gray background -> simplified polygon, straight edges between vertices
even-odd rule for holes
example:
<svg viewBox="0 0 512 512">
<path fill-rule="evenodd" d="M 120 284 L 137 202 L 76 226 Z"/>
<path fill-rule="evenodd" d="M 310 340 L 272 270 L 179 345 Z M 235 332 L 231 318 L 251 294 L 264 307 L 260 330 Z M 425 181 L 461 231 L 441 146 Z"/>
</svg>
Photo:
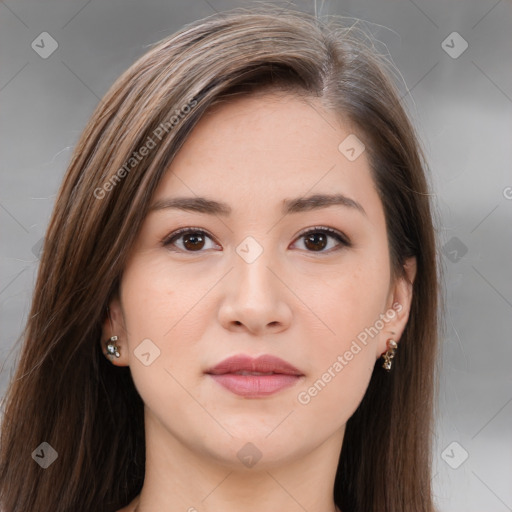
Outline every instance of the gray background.
<svg viewBox="0 0 512 512">
<path fill-rule="evenodd" d="M 512 134 L 512 4 L 504 0 L 456 0 L 346 1 L 294 2 L 295 8 L 319 14 L 336 14 L 363 19 L 378 40 L 384 43 L 403 77 L 403 98 L 422 139 L 430 164 L 439 219 L 440 260 L 445 271 L 446 319 L 442 341 L 441 387 L 435 437 L 435 463 L 433 478 L 439 508 L 443 512 L 512 512 L 512 384 L 510 335 L 512 324 L 512 272 L 511 257 L 512 183 L 511 160 Z M 59 186 L 78 137 L 93 110 L 115 79 L 154 43 L 196 19 L 241 5 L 243 2 L 208 0 L 169 1 L 73 0 L 7 0 L 0 3 L 0 155 L 0 217 L 2 241 L 0 251 L 0 397 L 4 394 L 19 353 L 18 339 L 27 317 L 39 260 L 38 254 Z M 59 46 L 48 58 L 42 58 L 31 46 L 33 40 L 41 46 L 41 32 L 49 32 Z M 452 38 L 457 31 L 469 47 L 454 59 L 445 49 L 460 53 L 462 40 Z"/>
</svg>

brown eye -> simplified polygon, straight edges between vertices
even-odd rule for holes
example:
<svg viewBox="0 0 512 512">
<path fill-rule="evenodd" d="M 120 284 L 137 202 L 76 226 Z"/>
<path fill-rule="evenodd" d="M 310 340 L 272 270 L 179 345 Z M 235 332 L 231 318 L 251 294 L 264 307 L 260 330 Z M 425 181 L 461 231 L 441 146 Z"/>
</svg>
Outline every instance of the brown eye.
<svg viewBox="0 0 512 512">
<path fill-rule="evenodd" d="M 200 249 L 204 246 L 205 240 L 204 242 L 204 237 L 202 234 L 192 233 L 187 234 L 183 235 L 183 243 L 184 247 L 188 250 L 193 250 Z"/>
<path fill-rule="evenodd" d="M 327 236 L 323 233 L 319 232 L 315 232 L 305 236 L 305 241 L 304 243 L 307 248 L 315 251 L 319 250 L 323 250 L 327 244 Z"/>
<path fill-rule="evenodd" d="M 205 231 L 191 228 L 185 228 L 173 233 L 162 242 L 164 246 L 177 246 L 179 250 L 186 252 L 201 252 L 205 247 L 207 240 L 213 240 Z"/>
<path fill-rule="evenodd" d="M 330 252 L 333 250 L 337 250 L 345 246 L 349 246 L 351 245 L 348 239 L 341 233 L 336 230 L 330 228 L 316 227 L 302 234 L 300 238 L 304 240 L 304 245 L 308 252 Z M 327 250 L 325 250 L 329 243 L 329 239 L 334 239 L 339 243 L 333 245 Z"/>
</svg>

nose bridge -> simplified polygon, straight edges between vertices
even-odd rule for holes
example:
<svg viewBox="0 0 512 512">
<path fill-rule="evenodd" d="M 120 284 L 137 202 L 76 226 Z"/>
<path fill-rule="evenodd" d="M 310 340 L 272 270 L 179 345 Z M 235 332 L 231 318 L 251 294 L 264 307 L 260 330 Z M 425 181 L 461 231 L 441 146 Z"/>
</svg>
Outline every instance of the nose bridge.
<svg viewBox="0 0 512 512">
<path fill-rule="evenodd" d="M 276 279 L 274 275 L 269 269 L 275 266 L 272 248 L 266 247 L 252 236 L 247 236 L 236 248 L 235 263 L 235 272 L 237 283 L 237 294 L 240 300 L 243 297 L 270 301 L 275 287 L 272 281 Z"/>
<path fill-rule="evenodd" d="M 285 328 L 289 325 L 292 316 L 290 308 L 287 304 L 283 285 L 273 272 L 279 273 L 279 266 L 273 249 L 266 248 L 254 238 L 248 237 L 237 246 L 233 255 L 233 270 L 230 274 L 229 283 L 225 290 L 219 313 L 219 319 L 225 328 L 232 329 L 244 327 L 254 334 L 263 333 L 266 328 Z"/>
</svg>

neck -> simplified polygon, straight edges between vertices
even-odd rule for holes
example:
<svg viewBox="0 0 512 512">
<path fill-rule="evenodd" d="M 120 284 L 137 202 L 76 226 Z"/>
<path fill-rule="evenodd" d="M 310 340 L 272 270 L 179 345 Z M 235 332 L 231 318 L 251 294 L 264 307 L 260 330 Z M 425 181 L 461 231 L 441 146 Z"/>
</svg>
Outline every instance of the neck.
<svg viewBox="0 0 512 512">
<path fill-rule="evenodd" d="M 133 510 L 133 512 L 142 512 L 139 507 L 139 503 L 137 503 L 137 504 Z M 342 512 L 340 508 L 336 505 L 334 503 L 334 511 L 337 512 Z M 189 511 L 192 512 L 194 511 Z"/>
<path fill-rule="evenodd" d="M 181 510 L 189 512 L 211 512 L 219 510 L 226 512 L 258 512 L 262 510 L 280 510 L 284 512 L 297 512 L 305 510 L 309 512 L 340 512 L 333 500 L 333 488 L 344 431 L 338 430 L 319 446 L 311 448 L 306 447 L 300 454 L 270 457 L 274 453 L 278 453 L 278 446 L 262 439 L 254 442 L 264 455 L 252 468 L 242 467 L 236 456 L 240 443 L 222 446 L 221 453 L 235 453 L 234 460 L 221 460 L 213 454 L 205 453 L 205 448 L 195 443 L 189 446 L 174 437 L 156 420 L 146 418 L 146 472 L 142 491 L 127 512 L 145 512 L 153 510 Z"/>
</svg>

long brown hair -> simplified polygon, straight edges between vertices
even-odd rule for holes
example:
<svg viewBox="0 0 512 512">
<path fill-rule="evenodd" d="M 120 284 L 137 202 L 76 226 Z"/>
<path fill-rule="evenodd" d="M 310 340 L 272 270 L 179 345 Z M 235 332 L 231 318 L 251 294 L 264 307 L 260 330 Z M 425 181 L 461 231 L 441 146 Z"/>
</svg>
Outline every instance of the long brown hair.
<svg viewBox="0 0 512 512">
<path fill-rule="evenodd" d="M 390 62 L 375 50 L 364 30 L 333 16 L 320 20 L 311 15 L 293 11 L 274 12 L 268 6 L 261 10 L 236 9 L 196 21 L 155 45 L 117 80 L 95 110 L 77 144 L 59 192 L 46 235 L 38 275 L 17 368 L 6 395 L 0 442 L 0 505 L 3 512 L 115 511 L 130 502 L 141 490 L 145 472 L 144 405 L 135 387 L 128 367 L 113 367 L 101 352 L 99 341 L 107 305 L 117 290 L 129 251 L 138 233 L 152 195 L 177 152 L 207 108 L 233 94 L 247 94 L 268 87 L 319 98 L 327 108 L 352 124 L 366 147 L 372 174 L 384 207 L 393 273 L 400 276 L 406 257 L 416 256 L 418 262 L 410 315 L 389 375 L 376 363 L 365 397 L 347 424 L 334 487 L 334 501 L 345 512 L 430 512 L 434 510 L 431 486 L 431 451 L 438 329 L 438 277 L 432 209 L 425 171 L 427 164 L 414 129 L 403 106 Z M 32 452 L 45 441 L 59 454 L 55 462 L 45 469 L 35 462 Z"/>
</svg>

